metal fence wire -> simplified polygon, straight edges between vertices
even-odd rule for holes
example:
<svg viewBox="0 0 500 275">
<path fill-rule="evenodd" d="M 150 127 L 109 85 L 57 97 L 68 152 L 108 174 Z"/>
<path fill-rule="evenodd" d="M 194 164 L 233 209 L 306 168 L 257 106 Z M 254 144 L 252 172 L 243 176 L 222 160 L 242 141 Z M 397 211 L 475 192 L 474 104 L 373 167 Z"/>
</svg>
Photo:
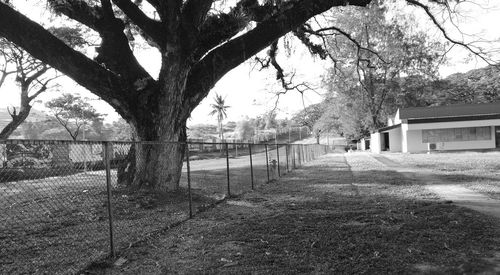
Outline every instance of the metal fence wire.
<svg viewBox="0 0 500 275">
<path fill-rule="evenodd" d="M 151 192 L 138 190 L 132 191 L 122 184 L 135 173 L 130 166 L 130 159 L 136 149 L 158 150 L 168 144 L 160 143 L 43 141 L 25 140 L 0 140 L 0 274 L 28 273 L 67 274 L 75 273 L 94 261 L 108 257 L 155 232 L 179 223 L 208 208 L 217 202 L 231 196 L 236 196 L 252 190 L 263 184 L 269 183 L 299 167 L 304 163 L 329 152 L 329 147 L 321 145 L 225 143 L 169 143 L 168 146 L 177 146 L 179 150 L 186 150 L 178 192 Z"/>
</svg>

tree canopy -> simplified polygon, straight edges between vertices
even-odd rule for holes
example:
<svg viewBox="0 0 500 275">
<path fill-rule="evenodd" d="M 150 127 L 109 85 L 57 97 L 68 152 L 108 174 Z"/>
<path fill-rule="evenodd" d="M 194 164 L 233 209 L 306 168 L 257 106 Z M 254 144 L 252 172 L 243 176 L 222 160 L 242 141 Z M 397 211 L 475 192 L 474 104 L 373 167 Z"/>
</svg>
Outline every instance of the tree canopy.
<svg viewBox="0 0 500 275">
<path fill-rule="evenodd" d="M 96 112 L 96 111 L 90 104 L 79 97 L 67 93 L 46 103 L 46 107 L 49 108 L 56 119 L 64 128 L 75 142 L 81 133 L 85 135 L 86 127 L 87 124 L 95 124 L 102 123 L 102 115 Z M 81 137 L 85 140 L 85 136 Z"/>
</svg>

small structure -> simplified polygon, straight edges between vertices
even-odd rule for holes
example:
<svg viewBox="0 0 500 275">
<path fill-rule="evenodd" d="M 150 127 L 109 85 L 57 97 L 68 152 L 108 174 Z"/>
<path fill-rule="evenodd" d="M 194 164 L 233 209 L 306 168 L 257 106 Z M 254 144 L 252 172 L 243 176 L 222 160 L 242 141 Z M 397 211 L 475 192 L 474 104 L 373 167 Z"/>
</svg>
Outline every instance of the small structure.
<svg viewBox="0 0 500 275">
<path fill-rule="evenodd" d="M 435 150 L 476 150 L 500 148 L 500 102 L 485 104 L 466 104 L 430 107 L 419 107 L 399 109 L 393 119 L 389 119 L 388 126 L 377 130 L 371 134 L 371 151 L 378 154 L 382 151 L 401 152 L 427 152 Z"/>
<path fill-rule="evenodd" d="M 370 150 L 370 138 L 368 137 L 364 137 L 359 140 L 357 144 L 357 150 L 363 150 L 361 151 Z"/>
</svg>

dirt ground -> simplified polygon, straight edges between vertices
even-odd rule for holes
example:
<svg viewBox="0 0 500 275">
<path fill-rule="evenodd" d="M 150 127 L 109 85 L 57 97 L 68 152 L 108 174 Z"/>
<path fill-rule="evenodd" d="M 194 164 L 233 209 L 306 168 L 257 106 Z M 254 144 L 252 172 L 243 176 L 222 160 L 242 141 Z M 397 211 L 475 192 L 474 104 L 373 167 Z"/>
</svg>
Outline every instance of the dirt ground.
<svg viewBox="0 0 500 275">
<path fill-rule="evenodd" d="M 381 167 L 371 167 L 361 158 L 357 159 L 339 154 L 330 154 L 310 163 L 275 182 L 262 186 L 257 190 L 229 200 L 174 228 L 160 232 L 122 251 L 113 262 L 94 264 L 81 273 L 88 274 L 153 274 L 176 273 L 184 274 L 211 273 L 353 273 L 368 274 L 393 273 L 425 273 L 452 274 L 473 273 L 496 274 L 498 263 L 496 252 L 500 247 L 500 234 L 498 221 L 488 216 L 438 200 L 437 196 L 426 189 L 425 184 Z"/>
</svg>

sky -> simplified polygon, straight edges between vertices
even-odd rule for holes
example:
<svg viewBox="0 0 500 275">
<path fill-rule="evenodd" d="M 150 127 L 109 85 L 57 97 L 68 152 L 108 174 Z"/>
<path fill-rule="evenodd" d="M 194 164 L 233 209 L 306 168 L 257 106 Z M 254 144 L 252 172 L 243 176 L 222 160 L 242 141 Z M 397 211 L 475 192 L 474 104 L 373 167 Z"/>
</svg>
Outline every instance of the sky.
<svg viewBox="0 0 500 275">
<path fill-rule="evenodd" d="M 275 72 L 271 69 L 260 71 L 254 67 L 254 63 L 250 61 L 239 66 L 221 79 L 207 97 L 194 111 L 188 121 L 188 125 L 203 123 L 216 124 L 216 117 L 208 116 L 211 104 L 216 93 L 225 97 L 229 108 L 227 121 L 238 121 L 248 117 L 255 117 L 275 108 L 279 118 L 291 117 L 293 113 L 300 111 L 305 106 L 320 102 L 325 91 L 321 89 L 321 82 L 327 63 L 311 56 L 302 46 L 296 45 L 291 57 L 280 56 L 280 62 L 287 72 L 295 72 L 297 82 L 306 82 L 315 87 L 315 91 L 309 91 L 303 94 L 291 91 L 277 99 L 273 92 L 282 91 L 275 78 Z M 498 39 L 500 35 L 498 28 L 498 18 L 500 18 L 500 1 L 492 1 L 484 0 L 482 6 L 474 5 L 463 5 L 458 8 L 469 12 L 470 16 L 462 18 L 459 23 L 461 29 L 468 33 L 475 33 L 491 39 Z M 43 94 L 39 99 L 44 102 L 58 96 L 62 92 L 78 93 L 83 97 L 88 98 L 90 103 L 100 112 L 107 114 L 105 121 L 110 122 L 120 117 L 106 103 L 68 79 L 60 78 L 61 87 L 57 91 Z M 456 45 L 449 54 L 450 60 L 449 64 L 441 68 L 440 72 L 443 77 L 456 72 L 464 72 L 471 69 L 483 67 L 486 63 L 473 59 L 467 59 L 467 53 Z M 7 106 L 18 105 L 18 89 L 12 78 L 0 89 L 0 110 Z M 154 51 L 137 52 L 138 59 L 152 75 L 157 75 L 160 66 L 158 53 Z M 42 17 L 47 15 L 35 9 L 31 9 L 30 17 Z M 427 26 L 431 23 L 420 13 L 421 21 L 425 20 L 421 26 Z M 35 103 L 34 109 L 44 109 L 43 102 Z M 450 32 L 456 37 L 460 36 L 450 28 Z M 432 30 L 439 36 L 437 29 Z"/>
</svg>

